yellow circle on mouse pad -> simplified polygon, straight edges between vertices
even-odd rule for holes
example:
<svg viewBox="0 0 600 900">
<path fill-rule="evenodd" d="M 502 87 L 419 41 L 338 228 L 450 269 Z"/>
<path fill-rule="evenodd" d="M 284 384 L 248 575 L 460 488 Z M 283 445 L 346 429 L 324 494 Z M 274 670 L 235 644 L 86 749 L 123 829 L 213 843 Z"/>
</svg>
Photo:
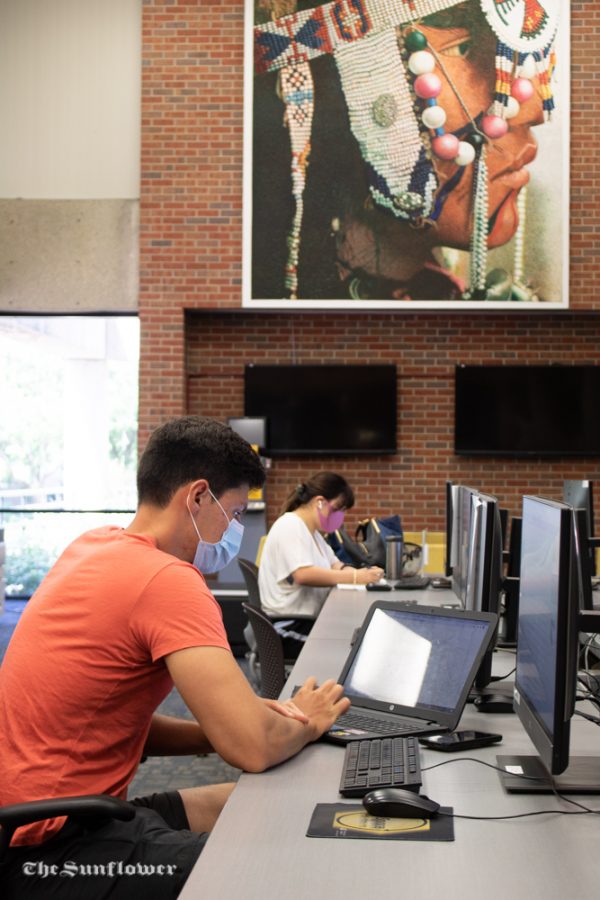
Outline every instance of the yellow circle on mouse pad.
<svg viewBox="0 0 600 900">
<path fill-rule="evenodd" d="M 380 817 L 371 816 L 367 813 L 359 811 L 355 812 L 340 811 L 335 813 L 333 824 L 335 828 L 373 834 L 391 834 L 407 832 L 429 831 L 431 827 L 429 820 L 420 818 L 414 819 L 402 818 Z"/>
</svg>

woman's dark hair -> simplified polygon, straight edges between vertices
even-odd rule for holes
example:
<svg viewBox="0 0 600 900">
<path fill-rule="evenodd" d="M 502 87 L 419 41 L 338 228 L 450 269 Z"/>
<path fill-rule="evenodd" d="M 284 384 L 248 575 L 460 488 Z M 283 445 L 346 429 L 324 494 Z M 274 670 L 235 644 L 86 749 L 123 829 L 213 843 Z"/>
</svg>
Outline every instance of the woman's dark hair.
<svg viewBox="0 0 600 900">
<path fill-rule="evenodd" d="M 343 505 L 347 510 L 354 505 L 354 494 L 348 482 L 341 476 L 332 472 L 321 472 L 314 475 L 308 480 L 297 485 L 287 498 L 283 508 L 283 512 L 290 512 L 308 503 L 316 496 L 323 496 L 328 502 L 341 496 Z"/>
<path fill-rule="evenodd" d="M 214 496 L 219 497 L 227 490 L 245 485 L 254 488 L 262 486 L 265 480 L 265 473 L 258 456 L 247 442 L 229 427 L 213 419 L 194 416 L 187 416 L 168 421 L 153 432 L 140 459 L 137 475 L 138 503 L 147 503 L 164 508 L 182 485 L 198 479 L 206 479 Z"/>
</svg>

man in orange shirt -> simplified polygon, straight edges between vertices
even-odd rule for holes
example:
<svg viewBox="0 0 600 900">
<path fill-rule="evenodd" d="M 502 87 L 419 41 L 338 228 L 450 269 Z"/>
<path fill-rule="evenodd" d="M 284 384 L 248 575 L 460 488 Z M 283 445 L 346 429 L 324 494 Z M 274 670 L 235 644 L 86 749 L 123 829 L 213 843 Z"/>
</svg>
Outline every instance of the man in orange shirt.
<svg viewBox="0 0 600 900">
<path fill-rule="evenodd" d="M 328 681 L 318 689 L 310 678 L 290 703 L 265 702 L 253 693 L 230 652 L 219 608 L 200 572 L 214 571 L 237 551 L 243 529 L 238 520 L 246 506 L 248 489 L 262 485 L 265 476 L 258 458 L 246 442 L 226 426 L 209 419 L 186 417 L 168 422 L 152 434 L 138 469 L 138 510 L 129 528 L 103 527 L 86 533 L 67 547 L 28 604 L 15 631 L 0 671 L 0 806 L 39 799 L 102 793 L 124 798 L 142 754 L 166 755 L 217 752 L 231 765 L 257 773 L 288 758 L 321 735 L 349 705 L 338 685 Z M 119 898 L 139 887 L 145 900 L 177 896 L 234 784 L 180 790 L 134 800 L 136 815 L 131 822 L 110 822 L 92 831 L 68 819 L 51 819 L 16 830 L 2 873 L 3 897 Z M 172 719 L 154 712 L 175 683 L 196 721 Z"/>
</svg>

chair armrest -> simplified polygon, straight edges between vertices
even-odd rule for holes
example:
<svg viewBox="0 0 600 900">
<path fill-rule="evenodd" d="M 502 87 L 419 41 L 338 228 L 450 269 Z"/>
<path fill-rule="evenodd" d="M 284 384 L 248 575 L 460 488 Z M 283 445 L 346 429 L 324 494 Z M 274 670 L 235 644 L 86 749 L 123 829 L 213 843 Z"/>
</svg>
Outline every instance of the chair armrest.
<svg viewBox="0 0 600 900">
<path fill-rule="evenodd" d="M 17 828 L 34 822 L 57 817 L 68 816 L 81 820 L 90 820 L 104 818 L 111 818 L 126 821 L 131 820 L 135 814 L 135 807 L 126 801 L 107 795 L 86 795 L 88 796 L 58 798 L 20 803 L 0 808 L 0 827 L 12 832 Z"/>
</svg>

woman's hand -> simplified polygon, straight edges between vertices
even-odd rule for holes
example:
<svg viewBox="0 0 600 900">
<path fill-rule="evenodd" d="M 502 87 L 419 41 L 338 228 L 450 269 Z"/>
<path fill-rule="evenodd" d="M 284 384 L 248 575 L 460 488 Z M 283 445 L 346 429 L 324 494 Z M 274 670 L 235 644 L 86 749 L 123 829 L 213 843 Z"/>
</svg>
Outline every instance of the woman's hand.
<svg viewBox="0 0 600 900">
<path fill-rule="evenodd" d="M 356 569 L 356 584 L 364 585 L 378 582 L 383 577 L 384 571 L 381 567 L 373 566 L 372 567 Z"/>
</svg>

